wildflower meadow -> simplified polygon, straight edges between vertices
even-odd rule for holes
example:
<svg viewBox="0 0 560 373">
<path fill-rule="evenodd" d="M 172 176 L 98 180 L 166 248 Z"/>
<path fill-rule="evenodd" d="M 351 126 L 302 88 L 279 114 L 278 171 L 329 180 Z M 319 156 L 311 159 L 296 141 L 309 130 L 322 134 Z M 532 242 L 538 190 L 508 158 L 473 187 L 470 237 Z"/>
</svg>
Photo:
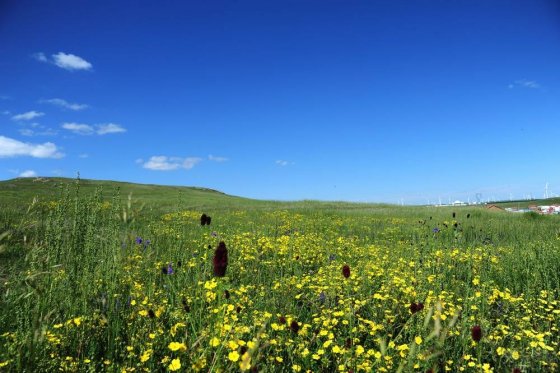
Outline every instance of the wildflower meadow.
<svg viewBox="0 0 560 373">
<path fill-rule="evenodd" d="M 23 199 L 17 204 L 5 204 L 0 216 L 0 371 L 13 372 L 191 372 L 556 372 L 560 370 L 560 217 L 485 211 L 483 207 L 445 208 L 311 202 L 289 203 L 227 203 L 225 194 L 212 203 L 168 194 L 169 204 L 162 205 L 124 194 L 115 189 L 81 190 L 79 183 L 60 188 L 48 198 Z"/>
</svg>

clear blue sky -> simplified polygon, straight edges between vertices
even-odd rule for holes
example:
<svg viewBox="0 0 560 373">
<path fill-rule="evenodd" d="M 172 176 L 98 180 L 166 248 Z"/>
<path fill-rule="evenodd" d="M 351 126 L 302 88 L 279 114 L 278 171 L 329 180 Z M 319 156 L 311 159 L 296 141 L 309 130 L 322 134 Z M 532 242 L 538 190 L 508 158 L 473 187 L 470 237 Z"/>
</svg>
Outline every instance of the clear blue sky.
<svg viewBox="0 0 560 373">
<path fill-rule="evenodd" d="M 485 198 L 518 198 L 531 194 L 542 198 L 546 181 L 551 194 L 560 194 L 560 2 L 551 0 L 503 1 L 474 0 L 456 1 L 325 1 L 52 1 L 0 0 L 0 180 L 25 175 L 80 177 L 215 188 L 234 195 L 267 199 L 309 199 L 419 203 L 474 198 L 477 192 Z"/>
</svg>

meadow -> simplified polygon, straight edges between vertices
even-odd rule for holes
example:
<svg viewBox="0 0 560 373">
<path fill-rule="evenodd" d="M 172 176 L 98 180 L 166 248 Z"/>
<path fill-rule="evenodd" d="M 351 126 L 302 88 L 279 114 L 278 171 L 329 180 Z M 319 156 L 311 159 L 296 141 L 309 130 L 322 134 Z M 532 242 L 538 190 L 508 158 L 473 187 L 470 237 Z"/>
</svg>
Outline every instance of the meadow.
<svg viewBox="0 0 560 373">
<path fill-rule="evenodd" d="M 0 371 L 29 372 L 150 372 L 154 371 L 251 372 L 554 372 L 560 370 L 560 217 L 485 211 L 483 207 L 406 207 L 370 204 L 258 201 L 228 196 L 212 190 L 131 185 L 86 181 L 51 180 L 42 184 L 23 179 L 0 184 Z M 201 214 L 211 215 L 211 225 L 201 225 Z M 227 268 L 222 250 L 227 249 Z"/>
</svg>

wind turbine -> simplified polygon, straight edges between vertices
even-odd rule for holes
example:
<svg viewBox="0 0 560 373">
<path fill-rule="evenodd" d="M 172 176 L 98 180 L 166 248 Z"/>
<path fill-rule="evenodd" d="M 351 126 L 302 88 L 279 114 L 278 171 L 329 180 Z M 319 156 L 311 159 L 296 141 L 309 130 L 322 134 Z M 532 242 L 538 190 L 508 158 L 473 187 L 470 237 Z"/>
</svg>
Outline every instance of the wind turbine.
<svg viewBox="0 0 560 373">
<path fill-rule="evenodd" d="M 547 199 L 549 198 L 548 190 L 549 186 L 549 183 L 547 182 L 546 181 L 545 186 L 544 198 Z"/>
</svg>

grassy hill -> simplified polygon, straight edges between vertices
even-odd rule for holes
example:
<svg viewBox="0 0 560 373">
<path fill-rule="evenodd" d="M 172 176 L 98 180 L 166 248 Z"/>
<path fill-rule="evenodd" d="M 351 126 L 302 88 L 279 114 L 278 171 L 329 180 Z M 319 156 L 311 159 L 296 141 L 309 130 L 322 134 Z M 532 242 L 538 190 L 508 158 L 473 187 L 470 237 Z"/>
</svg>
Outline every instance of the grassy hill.
<svg viewBox="0 0 560 373">
<path fill-rule="evenodd" d="M 17 178 L 0 182 L 0 206 L 14 207 L 30 203 L 35 196 L 44 201 L 57 200 L 64 193 L 66 186 L 71 193 L 75 193 L 77 184 L 79 185 L 80 195 L 91 195 L 97 190 L 101 190 L 105 199 L 110 199 L 118 192 L 124 202 L 130 194 L 132 199 L 146 204 L 155 209 L 165 211 L 180 203 L 194 209 L 199 206 L 210 207 L 218 206 L 223 207 L 229 207 L 244 206 L 263 203 L 259 201 L 233 196 L 211 189 L 194 187 L 168 186 L 99 180 L 58 178 Z"/>
</svg>

